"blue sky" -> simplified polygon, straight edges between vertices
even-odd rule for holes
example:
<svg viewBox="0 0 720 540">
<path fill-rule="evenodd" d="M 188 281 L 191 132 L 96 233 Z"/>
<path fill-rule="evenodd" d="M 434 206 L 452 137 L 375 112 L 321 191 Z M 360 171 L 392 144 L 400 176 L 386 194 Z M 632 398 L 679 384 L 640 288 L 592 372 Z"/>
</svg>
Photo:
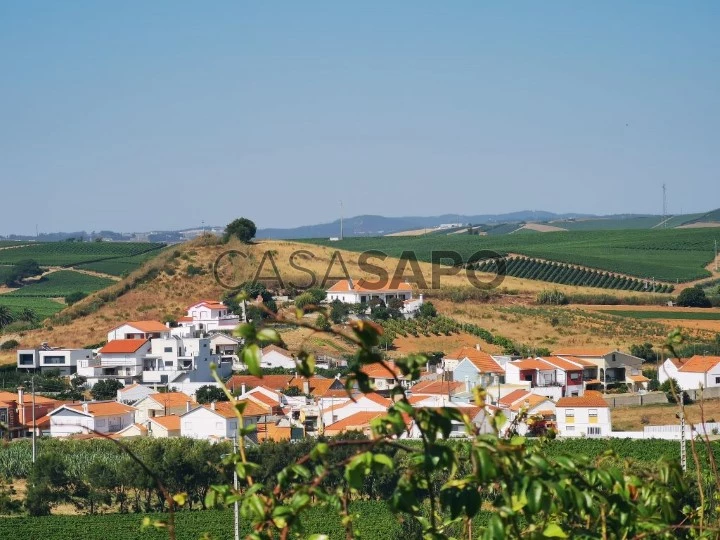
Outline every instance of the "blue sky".
<svg viewBox="0 0 720 540">
<path fill-rule="evenodd" d="M 187 227 L 201 223 L 224 224 L 243 214 L 262 226 L 290 226 L 335 220 L 341 198 L 347 214 L 417 215 L 494 213 L 526 209 L 590 213 L 662 212 L 662 184 L 667 182 L 670 213 L 706 210 L 720 206 L 720 2 L 544 2 L 540 3 L 422 2 L 123 2 L 19 0 L 0 2 L 0 178 L 2 196 L 0 234 L 41 231 L 109 229 L 131 231 Z"/>
</svg>

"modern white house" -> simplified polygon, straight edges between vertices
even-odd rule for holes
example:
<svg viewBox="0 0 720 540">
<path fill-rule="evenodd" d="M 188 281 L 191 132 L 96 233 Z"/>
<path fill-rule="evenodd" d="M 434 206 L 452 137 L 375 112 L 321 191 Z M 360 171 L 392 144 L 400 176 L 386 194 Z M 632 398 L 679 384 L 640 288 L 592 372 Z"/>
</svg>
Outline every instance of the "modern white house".
<svg viewBox="0 0 720 540">
<path fill-rule="evenodd" d="M 231 312 L 228 306 L 220 301 L 212 300 L 203 300 L 187 307 L 187 314 L 178 320 L 178 328 L 173 330 L 173 334 L 185 336 L 193 335 L 197 332 L 205 334 L 212 332 L 227 331 L 232 331 L 242 322 L 241 317 Z"/>
<path fill-rule="evenodd" d="M 113 401 L 99 401 L 97 402 L 87 402 L 80 404 L 64 404 L 47 414 L 50 420 L 50 433 L 52 437 L 64 437 L 80 433 L 89 433 L 95 431 L 102 433 L 116 433 L 133 424 L 134 420 L 135 409 L 131 406 Z"/>
<path fill-rule="evenodd" d="M 412 284 L 405 282 L 391 282 L 376 284 L 362 279 L 355 282 L 351 279 L 339 281 L 326 290 L 326 302 L 338 301 L 349 304 L 368 303 L 373 300 L 380 300 L 387 305 L 392 300 L 399 300 L 403 302 L 403 307 L 401 311 L 406 317 L 414 314 L 423 303 L 423 294 L 414 299 Z"/>
<path fill-rule="evenodd" d="M 144 384 L 177 385 L 184 383 L 214 382 L 210 367 L 214 363 L 220 376 L 224 378 L 230 376 L 232 369 L 232 361 L 212 353 L 209 338 L 179 338 L 174 336 L 169 338 L 153 339 L 151 343 L 151 350 L 143 359 L 142 381 Z"/>
<path fill-rule="evenodd" d="M 143 338 L 135 339 L 117 339 L 109 342 L 99 350 L 97 356 L 83 359 L 78 362 L 78 374 L 87 378 L 88 384 L 92 386 L 100 380 L 111 379 L 117 379 L 127 385 L 141 380 L 143 368 L 143 359 L 151 351 L 151 341 Z"/>
<path fill-rule="evenodd" d="M 560 349 L 552 353 L 553 356 L 558 356 L 571 361 L 583 361 L 593 363 L 597 368 L 597 384 L 603 389 L 619 384 L 626 384 L 632 392 L 647 389 L 650 380 L 642 374 L 642 359 L 614 349 L 606 348 L 582 347 Z"/>
<path fill-rule="evenodd" d="M 290 352 L 278 346 L 272 344 L 265 347 L 261 350 L 261 367 L 266 368 L 277 368 L 294 369 L 297 365 L 294 357 Z"/>
<path fill-rule="evenodd" d="M 117 326 L 109 331 L 107 337 L 108 342 L 115 340 L 138 339 L 146 340 L 156 338 L 166 337 L 170 335 L 170 330 L 163 322 L 151 321 L 135 321 L 125 322 Z"/>
<path fill-rule="evenodd" d="M 705 388 L 720 387 L 720 356 L 700 356 L 696 355 L 684 361 L 667 358 L 658 372 L 658 379 L 661 384 L 670 378 L 674 378 L 682 390 L 695 390 L 701 387 Z"/>
<path fill-rule="evenodd" d="M 180 428 L 181 436 L 198 439 L 218 440 L 230 440 L 236 437 L 238 432 L 238 418 L 235 412 L 234 404 L 229 402 L 214 402 L 196 408 L 180 416 Z M 258 423 L 260 417 L 266 414 L 264 409 L 252 402 L 247 402 L 243 415 L 243 425 L 245 426 Z"/>
<path fill-rule="evenodd" d="M 610 408 L 600 392 L 587 390 L 582 397 L 564 397 L 557 401 L 555 405 L 558 434 L 563 437 L 606 437 L 611 435 L 612 429 Z"/>
<path fill-rule="evenodd" d="M 24 370 L 44 372 L 53 371 L 57 371 L 62 375 L 71 375 L 77 372 L 79 363 L 83 360 L 92 359 L 94 352 L 90 349 L 76 349 L 54 348 L 45 345 L 40 348 L 34 349 L 21 349 L 17 351 L 17 367 Z"/>
</svg>

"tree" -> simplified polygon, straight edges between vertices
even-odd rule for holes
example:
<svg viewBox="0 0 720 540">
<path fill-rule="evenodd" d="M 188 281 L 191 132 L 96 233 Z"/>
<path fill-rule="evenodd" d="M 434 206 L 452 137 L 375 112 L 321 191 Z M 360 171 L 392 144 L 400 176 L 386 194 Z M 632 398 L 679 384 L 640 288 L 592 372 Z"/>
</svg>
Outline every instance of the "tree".
<svg viewBox="0 0 720 540">
<path fill-rule="evenodd" d="M 678 297 L 677 302 L 678 306 L 689 307 L 709 308 L 713 306 L 701 287 L 695 286 L 683 290 Z"/>
<path fill-rule="evenodd" d="M 350 309 L 350 306 L 338 300 L 334 300 L 331 305 L 330 313 L 329 316 L 334 324 L 341 324 L 346 322 L 347 320 Z"/>
<path fill-rule="evenodd" d="M 646 362 L 657 362 L 657 356 L 653 348 L 651 343 L 647 342 L 639 345 L 633 344 L 630 348 L 630 354 L 639 358 L 642 358 Z"/>
<path fill-rule="evenodd" d="M 36 261 L 28 259 L 20 261 L 14 264 L 6 274 L 5 272 L 4 281 L 5 285 L 9 287 L 21 286 L 22 282 L 25 278 L 37 276 L 42 274 L 42 270 Z"/>
<path fill-rule="evenodd" d="M 246 218 L 238 218 L 226 226 L 224 239 L 226 243 L 233 237 L 237 238 L 244 243 L 249 243 L 255 237 L 257 230 L 254 222 Z"/>
<path fill-rule="evenodd" d="M 297 309 L 304 309 L 310 306 L 315 306 L 316 304 L 315 300 L 312 294 L 306 292 L 297 296 L 294 300 L 294 304 Z"/>
<path fill-rule="evenodd" d="M 420 307 L 418 313 L 420 317 L 429 318 L 435 318 L 437 315 L 437 311 L 434 305 L 430 302 L 424 302 Z"/>
<path fill-rule="evenodd" d="M 14 317 L 9 307 L 0 304 L 0 329 L 10 324 L 14 321 Z"/>
<path fill-rule="evenodd" d="M 86 293 L 79 291 L 71 293 L 64 298 L 66 305 L 72 305 L 87 297 Z"/>
<path fill-rule="evenodd" d="M 211 385 L 203 385 L 196 391 L 195 398 L 198 403 L 203 404 L 221 401 L 228 401 L 228 398 L 221 388 Z"/>
<path fill-rule="evenodd" d="M 321 313 L 322 314 L 319 314 L 315 322 L 315 326 L 321 330 L 323 331 L 327 331 L 331 329 L 331 324 L 325 315 Z"/>
<path fill-rule="evenodd" d="M 124 386 L 121 382 L 115 379 L 105 379 L 97 382 L 89 392 L 94 400 L 115 400 L 117 396 L 117 391 L 123 388 Z"/>
<path fill-rule="evenodd" d="M 259 297 L 262 301 L 262 305 L 268 310 L 272 312 L 277 312 L 277 306 L 272 294 L 263 283 L 256 281 L 249 281 L 241 284 L 239 288 L 225 294 L 223 301 L 228 307 L 232 313 L 242 316 L 243 312 L 243 302 L 246 306 L 246 316 L 248 320 L 258 320 L 266 318 L 269 314 L 265 310 L 252 305 Z"/>
<path fill-rule="evenodd" d="M 37 315 L 32 309 L 28 308 L 23 308 L 18 316 L 18 320 L 30 323 L 33 323 L 37 321 Z"/>
</svg>

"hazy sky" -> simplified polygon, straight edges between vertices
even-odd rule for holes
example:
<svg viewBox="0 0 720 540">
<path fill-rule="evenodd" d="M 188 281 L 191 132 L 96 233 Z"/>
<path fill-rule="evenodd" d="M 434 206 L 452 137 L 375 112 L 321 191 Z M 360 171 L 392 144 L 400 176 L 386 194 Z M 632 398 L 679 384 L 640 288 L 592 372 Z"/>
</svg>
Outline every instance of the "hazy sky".
<svg viewBox="0 0 720 540">
<path fill-rule="evenodd" d="M 0 10 L 0 234 L 41 231 L 110 229 L 133 231 L 225 223 L 243 214 L 262 226 L 289 226 L 335 220 L 342 198 L 346 216 L 367 213 L 393 215 L 477 214 L 529 209 L 599 213 L 662 212 L 662 182 L 668 183 L 669 212 L 708 210 L 720 204 L 720 2 L 484 2 L 470 1 L 312 2 L 48 1 L 4 0 Z"/>
</svg>

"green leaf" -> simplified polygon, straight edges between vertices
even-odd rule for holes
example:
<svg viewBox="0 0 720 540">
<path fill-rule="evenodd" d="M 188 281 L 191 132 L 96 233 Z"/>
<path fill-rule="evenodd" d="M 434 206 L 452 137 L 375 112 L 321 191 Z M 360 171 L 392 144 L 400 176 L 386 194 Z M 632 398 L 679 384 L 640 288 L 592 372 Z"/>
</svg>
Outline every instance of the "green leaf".
<svg viewBox="0 0 720 540">
<path fill-rule="evenodd" d="M 559 525 L 554 523 L 549 523 L 546 527 L 543 532 L 543 537 L 554 538 L 567 538 L 566 534 Z"/>
<path fill-rule="evenodd" d="M 269 328 L 264 328 L 257 333 L 257 338 L 259 341 L 271 343 L 278 343 L 281 341 L 280 336 L 276 330 Z"/>
<path fill-rule="evenodd" d="M 243 363 L 247 366 L 249 373 L 255 376 L 262 376 L 262 372 L 260 362 L 261 352 L 258 346 L 255 343 L 248 345 L 243 349 L 242 356 Z"/>
</svg>

